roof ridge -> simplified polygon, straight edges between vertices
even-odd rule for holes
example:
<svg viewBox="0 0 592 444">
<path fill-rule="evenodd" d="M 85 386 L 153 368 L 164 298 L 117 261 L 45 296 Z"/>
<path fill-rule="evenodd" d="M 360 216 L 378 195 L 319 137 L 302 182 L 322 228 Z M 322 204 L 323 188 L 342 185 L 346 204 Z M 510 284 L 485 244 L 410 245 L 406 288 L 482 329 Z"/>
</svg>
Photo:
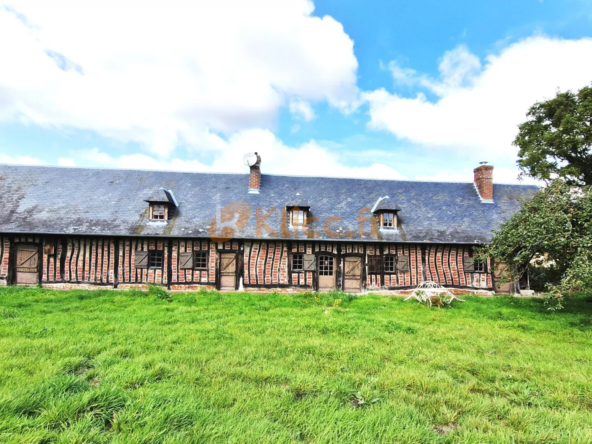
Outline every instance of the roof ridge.
<svg viewBox="0 0 592 444">
<path fill-rule="evenodd" d="M 11 166 L 29 168 L 42 168 L 53 169 L 111 171 L 132 172 L 152 172 L 182 174 L 200 174 L 223 175 L 248 176 L 248 172 L 243 173 L 231 172 L 207 171 L 183 171 L 156 169 L 132 169 L 124 168 L 102 167 L 65 166 L 57 165 L 34 165 L 20 164 L 0 163 L 0 166 Z M 288 174 L 284 174 L 262 173 L 262 176 L 303 178 L 320 179 L 356 180 L 369 181 L 381 181 L 405 183 L 405 182 L 414 183 L 439 184 L 472 184 L 475 182 L 467 181 L 437 181 L 410 179 L 363 178 L 359 177 L 327 176 L 319 176 Z M 501 185 L 527 187 L 537 187 L 539 185 L 531 184 L 494 182 L 494 185 Z"/>
</svg>

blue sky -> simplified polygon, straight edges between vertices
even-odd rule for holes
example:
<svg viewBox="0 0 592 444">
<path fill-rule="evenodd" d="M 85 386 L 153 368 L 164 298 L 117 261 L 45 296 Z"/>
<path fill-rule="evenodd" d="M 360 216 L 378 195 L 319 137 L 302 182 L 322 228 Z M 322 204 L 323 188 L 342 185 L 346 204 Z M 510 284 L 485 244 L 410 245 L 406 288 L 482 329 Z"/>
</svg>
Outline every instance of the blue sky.
<svg viewBox="0 0 592 444">
<path fill-rule="evenodd" d="M 166 8 L 157 2 L 87 2 L 84 8 L 62 0 L 48 8 L 36 1 L 0 2 L 0 39 L 15 45 L 0 45 L 0 57 L 6 64 L 0 75 L 0 162 L 92 167 L 166 169 L 197 171 L 244 171 L 242 153 L 260 151 L 263 173 L 463 181 L 471 179 L 472 169 L 482 160 L 494 164 L 497 182 L 515 182 L 517 174 L 515 149 L 510 143 L 529 105 L 552 96 L 557 89 L 576 89 L 592 82 L 592 2 L 581 0 L 413 1 L 290 0 L 241 2 L 225 0 L 216 2 L 168 2 Z"/>
</svg>

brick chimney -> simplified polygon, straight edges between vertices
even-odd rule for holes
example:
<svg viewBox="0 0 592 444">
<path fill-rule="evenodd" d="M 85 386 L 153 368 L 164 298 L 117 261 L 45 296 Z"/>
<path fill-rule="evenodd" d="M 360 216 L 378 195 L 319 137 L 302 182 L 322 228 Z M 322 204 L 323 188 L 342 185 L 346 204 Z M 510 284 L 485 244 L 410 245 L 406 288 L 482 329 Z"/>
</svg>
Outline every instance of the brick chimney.
<svg viewBox="0 0 592 444">
<path fill-rule="evenodd" d="M 494 167 L 490 165 L 483 164 L 479 167 L 474 169 L 474 183 L 478 193 L 483 203 L 493 203 L 493 171 Z"/>
<path fill-rule="evenodd" d="M 254 153 L 257 157 L 256 163 L 250 166 L 249 193 L 254 194 L 259 194 L 260 191 L 261 173 L 260 167 L 261 159 L 257 152 Z"/>
</svg>

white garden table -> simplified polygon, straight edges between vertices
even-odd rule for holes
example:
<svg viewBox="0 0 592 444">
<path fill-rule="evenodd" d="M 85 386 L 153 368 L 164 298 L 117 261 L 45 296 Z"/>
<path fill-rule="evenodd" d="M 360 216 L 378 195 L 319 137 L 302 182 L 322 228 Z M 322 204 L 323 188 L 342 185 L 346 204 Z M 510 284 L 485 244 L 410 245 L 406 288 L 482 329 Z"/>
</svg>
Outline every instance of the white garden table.
<svg viewBox="0 0 592 444">
<path fill-rule="evenodd" d="M 420 302 L 425 303 L 430 297 L 435 296 L 440 296 L 443 302 L 449 305 L 451 304 L 453 300 L 457 300 L 461 302 L 465 302 L 466 301 L 457 297 L 448 290 L 438 283 L 433 281 L 425 281 L 418 285 L 418 286 L 404 301 L 414 298 Z"/>
</svg>

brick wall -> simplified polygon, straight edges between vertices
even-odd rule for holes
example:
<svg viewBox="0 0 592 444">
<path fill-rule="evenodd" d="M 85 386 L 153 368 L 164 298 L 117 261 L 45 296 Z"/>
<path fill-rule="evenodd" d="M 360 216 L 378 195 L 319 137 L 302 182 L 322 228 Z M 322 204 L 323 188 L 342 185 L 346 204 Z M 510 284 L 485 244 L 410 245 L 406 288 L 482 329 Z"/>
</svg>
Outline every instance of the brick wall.
<svg viewBox="0 0 592 444">
<path fill-rule="evenodd" d="M 0 236 L 0 285 L 6 285 L 6 281 L 8 273 L 9 265 L 10 241 L 8 238 Z"/>
<path fill-rule="evenodd" d="M 288 275 L 288 244 L 284 241 L 245 241 L 244 246 L 244 277 L 243 282 L 245 286 L 267 285 L 266 286 L 276 285 L 280 286 L 289 284 Z"/>
<path fill-rule="evenodd" d="M 218 257 L 221 252 L 237 252 L 237 273 L 242 274 L 244 286 L 251 289 L 260 288 L 292 288 L 313 289 L 317 271 L 295 272 L 291 270 L 291 258 L 294 253 L 317 254 L 329 253 L 336 258 L 336 283 L 339 288 L 342 281 L 341 270 L 346 255 L 362 255 L 367 265 L 369 257 L 389 255 L 410 257 L 410 270 L 406 272 L 371 274 L 366 266 L 363 275 L 366 290 L 395 289 L 415 287 L 425 279 L 435 281 L 448 286 L 481 289 L 493 289 L 493 283 L 488 263 L 488 273 L 466 273 L 463 268 L 464 258 L 472 256 L 472 246 L 328 242 L 300 241 L 231 241 L 216 243 L 207 239 L 170 239 L 78 237 L 56 237 L 34 238 L 19 236 L 15 241 L 31 243 L 37 241 L 42 246 L 41 265 L 42 284 L 114 286 L 117 277 L 118 288 L 142 288 L 149 284 L 167 286 L 169 261 L 171 266 L 171 289 L 180 291 L 215 287 L 216 283 Z M 136 251 L 163 250 L 164 261 L 162 269 L 139 269 L 135 267 Z M 209 252 L 207 269 L 180 269 L 178 261 L 180 253 L 203 251 Z M 9 254 L 12 243 L 10 237 L 0 235 L 0 285 L 5 285 L 9 267 Z"/>
<path fill-rule="evenodd" d="M 118 260 L 118 280 L 119 284 L 142 284 L 167 285 L 167 269 L 169 260 L 167 247 L 169 240 L 128 238 L 118 240 L 119 257 Z M 163 251 L 163 267 L 158 269 L 142 268 L 136 268 L 136 251 L 148 251 L 150 250 L 158 250 Z"/>
<path fill-rule="evenodd" d="M 208 284 L 214 285 L 216 273 L 216 243 L 209 240 L 202 240 L 189 239 L 185 240 L 172 240 L 172 253 L 171 262 L 172 268 L 171 285 Z M 188 252 L 207 252 L 207 269 L 196 269 L 195 266 L 191 269 L 184 269 L 180 268 L 179 260 L 179 254 Z"/>
<path fill-rule="evenodd" d="M 43 282 L 56 282 L 61 281 L 60 268 L 60 261 L 64 264 L 63 270 L 64 282 L 71 283 L 112 284 L 114 283 L 115 253 L 115 240 L 110 238 L 75 237 L 62 240 L 53 238 L 43 240 L 43 246 L 50 245 L 54 248 L 54 253 L 50 255 L 46 254 L 43 247 Z"/>
</svg>

